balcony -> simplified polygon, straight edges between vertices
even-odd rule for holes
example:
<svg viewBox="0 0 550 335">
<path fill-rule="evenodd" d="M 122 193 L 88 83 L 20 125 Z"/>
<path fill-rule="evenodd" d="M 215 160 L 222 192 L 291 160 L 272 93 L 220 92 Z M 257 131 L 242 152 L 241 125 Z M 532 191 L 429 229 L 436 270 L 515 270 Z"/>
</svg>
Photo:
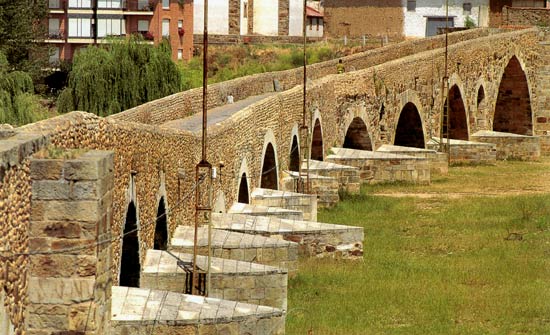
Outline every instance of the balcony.
<svg viewBox="0 0 550 335">
<path fill-rule="evenodd" d="M 142 0 L 125 0 L 124 3 L 124 15 L 151 15 L 152 17 L 156 5 L 156 1 L 152 1 L 150 0 L 146 1 Z"/>
<path fill-rule="evenodd" d="M 65 32 L 61 30 L 52 30 L 48 32 L 48 36 L 46 40 L 46 43 L 64 43 L 65 41 Z"/>
</svg>

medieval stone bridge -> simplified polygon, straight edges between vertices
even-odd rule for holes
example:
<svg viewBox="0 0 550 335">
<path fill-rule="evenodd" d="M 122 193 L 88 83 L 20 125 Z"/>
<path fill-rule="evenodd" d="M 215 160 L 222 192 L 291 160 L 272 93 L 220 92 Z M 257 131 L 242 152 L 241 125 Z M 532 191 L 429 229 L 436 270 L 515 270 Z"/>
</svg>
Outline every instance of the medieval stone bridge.
<svg viewBox="0 0 550 335">
<path fill-rule="evenodd" d="M 295 242 L 296 235 L 312 254 L 337 252 L 351 258 L 361 254 L 362 230 L 315 223 L 317 205 L 329 205 L 336 201 L 339 187 L 354 191 L 362 181 L 404 180 L 429 183 L 431 171 L 446 171 L 446 156 L 429 149 L 438 146 L 442 119 L 444 137 L 451 137 L 451 158 L 458 162 L 485 163 L 508 157 L 531 159 L 548 152 L 550 121 L 550 40 L 546 32 L 535 29 L 507 31 L 481 29 L 450 34 L 448 52 L 449 86 L 444 86 L 444 37 L 410 41 L 344 58 L 348 72 L 336 75 L 335 61 L 309 66 L 306 105 L 311 136 L 306 148 L 310 154 L 313 189 L 320 197 L 284 192 L 293 191 L 304 152 L 306 138 L 299 133 L 302 117 L 301 70 L 293 70 L 252 76 L 214 85 L 210 88 L 209 109 L 233 109 L 208 128 L 208 159 L 218 170 L 213 184 L 214 212 L 261 215 L 266 219 L 242 219 L 265 227 L 261 236 L 281 236 Z M 200 108 L 201 90 L 190 90 L 146 104 L 105 119 L 81 111 L 0 133 L 0 212 L 3 273 L 0 278 L 7 319 L 17 332 L 28 329 L 31 335 L 45 329 L 80 330 L 82 321 L 73 321 L 90 307 L 84 297 L 77 307 L 50 296 L 50 304 L 66 306 L 57 312 L 30 293 L 45 288 L 39 278 L 78 278 L 80 284 L 50 285 L 70 295 L 84 286 L 80 281 L 91 283 L 94 306 L 111 307 L 111 285 L 136 286 L 136 279 L 126 274 L 137 270 L 144 288 L 147 266 L 171 261 L 151 249 L 165 249 L 168 243 L 174 252 L 189 252 L 187 227 L 194 221 L 195 166 L 200 160 L 200 133 L 193 128 L 181 126 Z M 55 271 L 76 257 L 70 247 L 99 239 L 100 231 L 88 236 L 71 225 L 70 211 L 86 214 L 112 227 L 108 235 L 113 238 L 106 252 L 96 243 L 97 270 L 66 274 Z M 263 264 L 280 266 L 270 268 L 272 278 L 285 277 L 272 290 L 285 292 L 285 299 L 265 296 L 244 300 L 286 309 L 286 276 L 296 270 L 296 246 L 265 240 L 262 249 L 285 256 L 268 258 Z M 30 156 L 50 144 L 64 149 L 111 150 L 114 156 L 103 152 L 55 164 L 63 173 L 50 173 L 43 160 Z M 255 318 L 271 320 L 269 325 L 257 323 L 249 333 L 284 332 L 284 313 L 265 309 Z M 230 215 L 216 216 L 221 241 L 248 239 L 230 235 L 236 232 L 248 232 L 241 223 L 237 229 Z M 334 231 L 340 242 L 327 241 L 320 252 L 303 237 L 315 231 Z M 123 302 L 112 300 L 112 309 L 124 314 L 126 300 L 136 300 L 143 293 L 113 288 L 113 296 L 123 296 Z M 140 319 L 117 319 L 112 333 L 139 332 Z M 89 199 L 79 202 L 78 191 L 97 195 L 95 202 L 105 211 L 88 209 Z M 239 101 L 258 95 L 242 108 L 223 107 L 229 94 Z M 95 315 L 98 335 L 108 320 Z M 150 284 L 149 289 L 163 289 L 158 276 Z M 215 327 L 195 332 L 209 335 L 221 330 Z M 68 255 L 41 253 L 69 248 Z M 52 314 L 59 318 L 58 324 L 48 324 L 42 317 L 52 320 Z M 220 297 L 236 301 L 237 297 L 224 292 Z M 447 98 L 450 108 L 442 118 L 441 114 Z M 264 206 L 286 207 L 276 211 Z M 224 258 L 242 259 L 221 253 Z M 236 331 L 245 335 L 244 325 Z M 279 228 L 271 232 L 273 221 Z M 252 259 L 262 259 L 258 251 Z M 77 168 L 83 171 L 67 173 Z"/>
</svg>

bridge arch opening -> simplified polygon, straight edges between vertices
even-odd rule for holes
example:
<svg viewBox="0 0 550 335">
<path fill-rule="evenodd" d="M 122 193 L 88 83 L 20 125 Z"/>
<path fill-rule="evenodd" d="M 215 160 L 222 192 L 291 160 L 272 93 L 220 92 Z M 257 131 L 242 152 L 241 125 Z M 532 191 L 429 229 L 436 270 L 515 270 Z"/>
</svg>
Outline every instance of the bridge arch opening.
<svg viewBox="0 0 550 335">
<path fill-rule="evenodd" d="M 365 122 L 359 117 L 355 117 L 349 126 L 345 136 L 344 143 L 343 147 L 346 148 L 362 150 L 368 150 L 372 151 L 372 145 L 370 137 Z"/>
<path fill-rule="evenodd" d="M 167 250 L 168 242 L 168 235 L 167 216 L 165 203 L 164 198 L 165 197 L 161 197 L 158 207 L 157 214 L 155 229 L 154 242 L 154 249 L 159 250 Z"/>
<path fill-rule="evenodd" d="M 140 263 L 137 218 L 137 212 L 136 207 L 133 201 L 131 201 L 127 209 L 125 225 L 123 231 L 124 235 L 122 243 L 122 250 L 120 272 L 120 286 L 133 287 L 139 287 L 140 275 L 141 268 Z"/>
<path fill-rule="evenodd" d="M 482 85 L 480 85 L 480 86 L 477 93 L 477 104 L 476 106 L 478 110 L 479 110 L 481 106 L 485 99 L 485 91 Z"/>
<path fill-rule="evenodd" d="M 272 144 L 268 143 L 265 153 L 262 168 L 262 173 L 260 183 L 261 188 L 271 189 L 278 190 L 278 171 L 275 152 Z"/>
<path fill-rule="evenodd" d="M 425 142 L 421 118 L 415 103 L 409 102 L 403 107 L 397 124 L 394 142 L 395 145 L 402 146 L 422 148 L 425 148 Z"/>
<path fill-rule="evenodd" d="M 315 122 L 314 128 L 313 130 L 311 146 L 311 153 L 310 158 L 314 160 L 323 161 L 323 141 L 321 124 L 319 119 L 317 118 Z"/>
<path fill-rule="evenodd" d="M 238 202 L 240 203 L 244 203 L 249 204 L 249 192 L 248 181 L 246 173 L 242 173 L 240 182 L 239 186 L 238 197 Z"/>
<path fill-rule="evenodd" d="M 528 84 L 526 75 L 522 68 L 520 63 L 515 55 L 510 60 L 504 71 L 500 84 L 494 113 L 493 128 L 494 131 L 514 133 L 521 135 L 532 135 L 533 131 L 532 112 Z"/>
<path fill-rule="evenodd" d="M 444 117 L 443 124 L 443 130 L 444 138 L 448 136 L 452 139 L 465 140 L 469 139 L 468 127 L 465 107 L 460 90 L 457 85 L 453 85 L 449 91 L 448 99 L 449 99 L 449 109 Z M 450 131 L 447 130 L 447 122 L 446 117 L 449 117 Z M 445 109 L 447 106 L 447 101 L 445 101 Z"/>
<path fill-rule="evenodd" d="M 298 141 L 298 137 L 294 134 L 291 146 L 290 154 L 289 169 L 291 171 L 299 172 L 300 166 L 300 153 Z"/>
</svg>

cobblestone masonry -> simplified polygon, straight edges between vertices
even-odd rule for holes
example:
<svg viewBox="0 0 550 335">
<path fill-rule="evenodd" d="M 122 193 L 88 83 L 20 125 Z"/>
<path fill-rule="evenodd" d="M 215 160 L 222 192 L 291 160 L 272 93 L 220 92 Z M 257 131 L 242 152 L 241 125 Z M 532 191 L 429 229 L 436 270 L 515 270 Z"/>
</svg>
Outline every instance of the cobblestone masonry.
<svg viewBox="0 0 550 335">
<path fill-rule="evenodd" d="M 199 137 L 193 133 L 157 128 L 156 124 L 183 117 L 198 111 L 200 104 L 199 90 L 193 90 L 155 101 L 108 119 L 103 119 L 86 113 L 76 112 L 16 129 L 17 135 L 4 135 L 0 141 L 1 186 L 0 191 L 0 222 L 4 223 L 0 240 L 12 250 L 27 251 L 31 193 L 27 157 L 47 140 L 56 145 L 67 148 L 87 148 L 114 151 L 113 236 L 120 236 L 129 200 L 129 189 L 134 190 L 140 225 L 145 225 L 139 234 L 141 256 L 153 246 L 154 226 L 159 196 L 165 192 L 170 236 L 178 224 L 191 224 L 193 216 L 194 165 L 198 162 Z M 307 96 L 307 110 L 318 109 L 321 117 L 325 155 L 331 146 L 342 146 L 346 127 L 342 122 L 352 110 L 339 108 L 342 104 L 363 104 L 367 116 L 365 120 L 374 148 L 392 143 L 400 110 L 408 102 L 414 102 L 420 112 L 426 141 L 438 132 L 439 108 L 442 104 L 441 83 L 444 56 L 443 44 L 444 38 L 437 37 L 390 46 L 345 59 L 346 66 L 364 69 L 335 76 L 335 61 L 311 66 L 312 79 Z M 280 168 L 285 170 L 291 143 L 289 139 L 293 127 L 301 122 L 302 108 L 301 87 L 291 88 L 301 80 L 300 70 L 291 70 L 275 74 L 264 74 L 213 85 L 209 97 L 211 106 L 220 105 L 229 91 L 238 99 L 273 89 L 273 79 L 279 78 L 286 91 L 260 101 L 212 128 L 210 132 L 208 159 L 214 164 L 225 161 L 224 177 L 215 181 L 214 192 L 223 191 L 228 206 L 236 200 L 238 183 L 236 176 L 244 158 L 248 163 L 250 190 L 259 185 L 260 161 L 266 130 L 273 130 Z M 459 86 L 470 121 L 470 134 L 483 129 L 481 125 L 490 125 L 502 74 L 512 54 L 517 56 L 527 76 L 533 113 L 534 135 L 542 135 L 550 130 L 550 106 L 546 102 L 546 73 L 537 70 L 550 64 L 547 54 L 546 33 L 535 28 L 496 34 L 483 29 L 450 34 L 449 71 L 451 80 Z M 29 259 L 19 257 L 7 261 L 8 273 L 4 289 L 10 318 L 19 333 L 24 330 L 25 301 L 27 294 L 25 266 Z M 113 277 L 118 278 L 121 244 L 115 242 L 112 249 Z M 488 107 L 486 113 L 477 110 L 477 92 L 481 84 L 484 88 Z M 1 279 L 6 278 L 6 268 L 2 268 Z M 380 112 L 382 103 L 386 109 L 382 117 Z"/>
</svg>

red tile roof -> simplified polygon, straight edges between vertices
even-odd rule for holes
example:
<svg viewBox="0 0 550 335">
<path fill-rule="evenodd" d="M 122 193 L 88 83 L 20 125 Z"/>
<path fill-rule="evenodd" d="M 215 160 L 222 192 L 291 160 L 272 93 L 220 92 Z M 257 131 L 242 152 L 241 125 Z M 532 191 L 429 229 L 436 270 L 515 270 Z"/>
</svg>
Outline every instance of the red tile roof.
<svg viewBox="0 0 550 335">
<path fill-rule="evenodd" d="M 307 17 L 323 17 L 323 14 L 322 14 L 318 11 L 311 7 L 307 6 L 306 7 L 306 13 Z"/>
</svg>

